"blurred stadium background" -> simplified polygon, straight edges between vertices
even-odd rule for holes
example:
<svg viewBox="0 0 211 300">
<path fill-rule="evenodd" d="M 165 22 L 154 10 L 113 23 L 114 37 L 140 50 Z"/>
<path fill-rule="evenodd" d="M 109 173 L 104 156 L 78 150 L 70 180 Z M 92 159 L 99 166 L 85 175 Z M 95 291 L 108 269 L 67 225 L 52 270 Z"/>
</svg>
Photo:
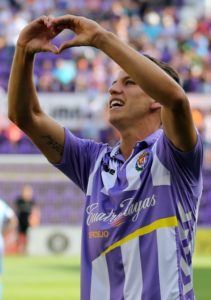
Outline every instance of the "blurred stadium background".
<svg viewBox="0 0 211 300">
<path fill-rule="evenodd" d="M 210 282 L 211 274 L 211 79 L 211 0 L 79 0 L 75 1 L 61 0 L 0 0 L 0 171 L 0 196 L 13 207 L 23 185 L 28 182 L 34 189 L 35 199 L 41 210 L 41 223 L 38 227 L 30 229 L 28 249 L 28 256 L 24 257 L 15 256 L 15 236 L 8 237 L 6 250 L 8 255 L 5 260 L 5 281 L 4 288 L 5 300 L 46 299 L 79 299 L 79 274 L 80 228 L 83 211 L 83 195 L 76 186 L 50 165 L 40 154 L 27 137 L 7 119 L 7 86 L 16 40 L 21 29 L 31 20 L 43 14 L 57 16 L 68 13 L 85 16 L 95 19 L 105 28 L 114 32 L 139 51 L 147 53 L 172 65 L 178 72 L 182 80 L 184 89 L 188 93 L 195 122 L 204 139 L 204 190 L 199 212 L 198 229 L 194 262 L 194 274 L 197 299 L 208 300 L 211 296 Z M 59 56 L 47 53 L 41 53 L 36 56 L 34 79 L 43 108 L 61 124 L 68 127 L 80 137 L 89 138 L 114 144 L 118 137 L 117 133 L 110 127 L 106 120 L 106 106 L 107 90 L 114 76 L 115 66 L 107 57 L 96 49 L 88 47 L 81 47 L 66 50 Z M 71 37 L 71 32 L 64 31 L 54 41 L 58 46 L 63 40 Z"/>
</svg>

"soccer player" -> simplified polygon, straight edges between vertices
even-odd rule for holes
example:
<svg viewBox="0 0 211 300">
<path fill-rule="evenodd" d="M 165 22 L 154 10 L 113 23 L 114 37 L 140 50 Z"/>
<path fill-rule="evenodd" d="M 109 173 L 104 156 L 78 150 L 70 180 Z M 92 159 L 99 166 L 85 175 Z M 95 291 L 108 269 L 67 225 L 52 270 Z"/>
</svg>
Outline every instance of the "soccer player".
<svg viewBox="0 0 211 300">
<path fill-rule="evenodd" d="M 39 224 L 40 216 L 40 211 L 34 199 L 34 194 L 32 186 L 28 184 L 27 184 L 22 187 L 22 188 L 20 196 L 16 199 L 15 204 L 18 221 L 18 231 L 17 246 L 17 250 L 19 254 L 26 254 L 27 250 L 28 238 L 28 231 L 31 226 L 35 226 Z M 33 220 L 35 216 L 37 219 L 36 223 L 31 223 L 33 217 Z"/>
<path fill-rule="evenodd" d="M 193 124 L 189 102 L 180 84 L 177 74 L 168 66 L 137 52 L 112 33 L 105 30 L 94 21 L 78 16 L 67 15 L 56 18 L 43 16 L 33 21 L 22 30 L 18 40 L 9 83 L 9 118 L 14 122 L 29 136 L 50 162 L 58 168 L 80 187 L 86 195 L 82 240 L 81 275 L 81 300 L 118 300 L 122 299 L 129 300 L 159 300 L 194 299 L 194 293 L 192 277 L 192 256 L 194 248 L 194 239 L 199 201 L 202 191 L 202 141 Z M 59 54 L 64 48 L 82 46 L 94 46 L 101 50 L 120 66 L 120 70 L 109 91 L 109 122 L 120 132 L 120 141 L 112 149 L 109 145 L 77 138 L 67 129 L 63 128 L 47 115 L 43 111 L 39 104 L 32 77 L 34 57 L 37 52 L 48 51 Z M 65 41 L 58 50 L 51 42 L 54 37 L 65 28 L 75 32 L 75 37 L 71 40 Z"/>
</svg>

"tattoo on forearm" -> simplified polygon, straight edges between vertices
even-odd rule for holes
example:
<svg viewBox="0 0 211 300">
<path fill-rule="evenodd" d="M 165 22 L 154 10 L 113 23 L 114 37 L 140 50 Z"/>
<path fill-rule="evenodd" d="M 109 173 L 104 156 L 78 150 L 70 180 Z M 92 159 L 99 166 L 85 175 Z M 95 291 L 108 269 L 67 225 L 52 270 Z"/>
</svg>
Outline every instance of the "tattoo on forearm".
<svg viewBox="0 0 211 300">
<path fill-rule="evenodd" d="M 62 156 L 63 155 L 64 147 L 58 143 L 49 135 L 45 135 L 41 137 L 46 140 L 47 145 L 48 145 Z"/>
</svg>

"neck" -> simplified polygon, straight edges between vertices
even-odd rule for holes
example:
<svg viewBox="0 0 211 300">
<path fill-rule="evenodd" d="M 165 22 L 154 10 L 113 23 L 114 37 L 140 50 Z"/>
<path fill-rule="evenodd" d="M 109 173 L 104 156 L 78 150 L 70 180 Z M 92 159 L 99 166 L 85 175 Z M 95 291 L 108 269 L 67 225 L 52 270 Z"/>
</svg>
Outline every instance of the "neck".
<svg viewBox="0 0 211 300">
<path fill-rule="evenodd" d="M 152 124 L 148 123 L 150 125 L 146 126 L 137 127 L 134 129 L 133 127 L 132 129 L 128 128 L 129 129 L 120 132 L 121 136 L 120 143 L 120 148 L 121 152 L 125 159 L 127 159 L 131 154 L 136 143 L 143 140 L 148 136 L 150 135 L 158 129 L 160 128 L 160 126 L 156 124 L 154 127 Z"/>
</svg>

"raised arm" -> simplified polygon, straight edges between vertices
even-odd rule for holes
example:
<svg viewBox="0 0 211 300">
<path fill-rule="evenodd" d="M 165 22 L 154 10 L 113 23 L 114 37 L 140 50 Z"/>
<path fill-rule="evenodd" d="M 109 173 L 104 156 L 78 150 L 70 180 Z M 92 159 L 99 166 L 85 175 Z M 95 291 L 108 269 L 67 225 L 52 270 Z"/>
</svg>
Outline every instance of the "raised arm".
<svg viewBox="0 0 211 300">
<path fill-rule="evenodd" d="M 149 96 L 162 105 L 162 121 L 164 130 L 167 136 L 178 149 L 185 151 L 192 149 L 196 142 L 196 134 L 192 118 L 189 102 L 182 88 L 168 75 L 158 66 L 153 62 L 133 49 L 122 41 L 114 34 L 105 30 L 94 21 L 81 17 L 68 15 L 53 19 L 53 24 L 57 26 L 63 26 L 70 29 L 76 33 L 76 35 L 73 39 L 66 42 L 60 47 L 59 51 L 69 47 L 85 45 L 93 46 L 100 49 L 119 65 L 122 69 L 128 73 L 134 80 Z"/>
<path fill-rule="evenodd" d="M 41 110 L 33 81 L 33 67 L 35 54 L 38 52 L 44 52 L 49 51 L 54 53 L 58 53 L 58 49 L 55 46 L 51 44 L 51 41 L 62 29 L 55 30 L 47 28 L 47 24 L 51 18 L 45 17 L 45 16 L 35 20 L 25 27 L 21 33 L 18 40 L 13 62 L 9 81 L 8 96 L 8 105 L 9 109 L 8 114 L 10 120 L 14 122 L 20 129 L 26 133 L 46 157 L 50 161 L 53 163 L 58 163 L 61 159 L 63 151 L 64 137 L 64 132 L 63 128 Z"/>
<path fill-rule="evenodd" d="M 112 33 L 106 33 L 99 37 L 99 47 L 126 71 L 140 86 L 149 96 L 162 105 L 161 110 L 161 118 L 164 131 L 169 139 L 175 146 L 177 148 L 182 151 L 188 151 L 192 149 L 196 143 L 197 138 L 194 126 L 189 102 L 182 87 L 163 70 L 159 66 L 124 43 Z"/>
</svg>

